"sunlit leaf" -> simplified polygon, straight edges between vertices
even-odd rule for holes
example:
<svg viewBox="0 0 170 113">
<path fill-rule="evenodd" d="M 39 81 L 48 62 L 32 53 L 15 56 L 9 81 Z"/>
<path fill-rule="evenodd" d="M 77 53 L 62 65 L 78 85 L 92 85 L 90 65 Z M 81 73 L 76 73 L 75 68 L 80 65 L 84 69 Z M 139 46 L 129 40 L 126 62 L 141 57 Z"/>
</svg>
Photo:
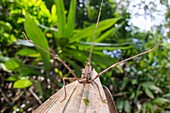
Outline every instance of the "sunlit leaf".
<svg viewBox="0 0 170 113">
<path fill-rule="evenodd" d="M 36 57 L 40 56 L 39 55 L 35 50 L 27 48 L 25 48 L 20 50 L 15 54 L 22 56 Z"/>
<path fill-rule="evenodd" d="M 32 85 L 32 82 L 30 80 L 26 79 L 20 79 L 22 80 L 18 80 L 14 82 L 13 88 L 24 88 L 28 87 Z"/>
<path fill-rule="evenodd" d="M 76 0 L 71 0 L 70 7 L 67 20 L 66 32 L 65 30 L 66 37 L 68 37 L 69 38 L 72 34 L 75 26 L 75 22 L 76 8 Z"/>
<path fill-rule="evenodd" d="M 88 37 L 91 39 L 91 38 L 93 38 L 88 36 L 93 36 L 94 30 L 96 25 L 92 25 L 88 27 L 75 34 L 71 39 L 70 42 L 73 42 L 78 41 L 83 38 Z M 110 19 L 104 20 L 100 22 L 99 23 L 99 27 L 98 25 L 97 33 L 101 32 L 101 31 L 105 30 L 110 27 L 114 24 L 116 23 L 114 22 L 116 22 L 121 18 L 114 18 Z"/>
<path fill-rule="evenodd" d="M 31 18 L 27 17 L 25 23 L 24 22 L 24 27 L 29 38 L 36 44 L 48 51 L 49 51 L 49 48 L 47 40 L 43 33 L 40 29 Z M 38 50 L 41 54 L 43 61 L 45 65 L 45 70 L 48 72 L 50 68 L 50 55 L 45 52 L 45 51 L 38 48 L 37 48 Z"/>
<path fill-rule="evenodd" d="M 19 78 L 15 76 L 11 76 L 6 79 L 8 81 L 15 81 Z"/>
<path fill-rule="evenodd" d="M 8 70 L 14 70 L 20 67 L 19 61 L 18 63 L 16 60 L 17 59 L 11 59 L 7 61 L 6 60 L 5 65 Z"/>
<path fill-rule="evenodd" d="M 57 21 L 59 32 L 59 37 L 63 37 L 64 39 L 65 35 L 65 24 L 66 26 L 65 22 L 66 20 L 65 14 L 65 10 L 63 0 L 55 0 L 56 8 L 57 17 Z"/>
</svg>

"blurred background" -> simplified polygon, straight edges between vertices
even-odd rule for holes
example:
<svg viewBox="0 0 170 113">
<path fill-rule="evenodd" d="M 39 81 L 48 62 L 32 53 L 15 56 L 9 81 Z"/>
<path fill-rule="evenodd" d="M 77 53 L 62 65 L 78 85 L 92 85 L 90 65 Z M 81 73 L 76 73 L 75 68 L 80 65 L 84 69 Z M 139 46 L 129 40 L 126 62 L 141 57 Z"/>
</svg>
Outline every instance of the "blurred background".
<svg viewBox="0 0 170 113">
<path fill-rule="evenodd" d="M 1 0 L 0 3 L 0 107 L 1 113 L 22 113 L 30 112 L 37 107 L 63 86 L 62 77 L 73 77 L 67 69 L 57 60 L 51 57 L 51 56 L 27 41 L 22 33 L 23 32 L 36 44 L 47 50 L 49 50 L 60 57 L 63 60 L 73 69 L 79 78 L 81 75 L 81 69 L 85 66 L 92 40 L 101 0 Z M 112 64 L 152 48 L 159 40 L 162 43 L 152 52 L 121 64 L 100 77 L 102 84 L 107 86 L 110 90 L 116 104 L 117 109 L 119 113 L 170 113 L 170 60 L 169 56 L 170 42 L 170 0 L 104 0 L 101 16 L 94 45 L 95 45 L 92 57 L 92 64 L 96 71 L 100 72 Z"/>
</svg>

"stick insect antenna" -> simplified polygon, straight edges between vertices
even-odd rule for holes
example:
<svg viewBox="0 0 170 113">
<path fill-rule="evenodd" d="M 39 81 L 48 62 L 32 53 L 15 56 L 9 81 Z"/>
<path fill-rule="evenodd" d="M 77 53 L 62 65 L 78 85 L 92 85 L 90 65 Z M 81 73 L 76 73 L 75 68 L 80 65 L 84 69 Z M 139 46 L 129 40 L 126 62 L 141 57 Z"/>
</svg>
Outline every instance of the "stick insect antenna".
<svg viewBox="0 0 170 113">
<path fill-rule="evenodd" d="M 88 56 L 88 60 L 91 64 L 91 59 L 94 46 L 94 41 L 96 37 L 96 33 L 97 31 L 98 25 L 100 18 L 102 8 L 103 2 L 103 0 L 102 1 L 100 7 L 98 16 L 95 29 L 94 32 L 93 39 L 92 40 L 92 44 L 90 49 L 89 58 Z"/>
<path fill-rule="evenodd" d="M 154 47 L 144 52 L 140 53 L 136 55 L 126 59 L 116 63 L 107 68 L 101 72 L 94 78 L 91 80 L 91 82 L 95 80 L 95 79 L 99 77 L 108 71 L 112 68 L 122 63 L 137 57 L 148 53 L 153 51 L 156 47 L 160 45 L 160 42 L 158 42 Z"/>
<path fill-rule="evenodd" d="M 50 52 L 36 44 L 29 40 L 25 33 L 23 32 L 22 32 L 24 36 L 29 43 L 31 43 L 40 49 L 51 55 L 53 57 L 60 61 L 69 71 L 76 79 L 78 79 L 76 75 L 72 69 L 62 60 L 57 56 L 54 54 Z"/>
</svg>

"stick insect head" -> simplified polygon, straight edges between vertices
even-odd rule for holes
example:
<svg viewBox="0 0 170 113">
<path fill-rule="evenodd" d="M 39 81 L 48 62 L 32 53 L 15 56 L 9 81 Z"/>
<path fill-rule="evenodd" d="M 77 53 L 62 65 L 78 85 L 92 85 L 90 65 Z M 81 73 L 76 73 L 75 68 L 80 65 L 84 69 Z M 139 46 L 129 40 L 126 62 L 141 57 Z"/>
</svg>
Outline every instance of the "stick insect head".
<svg viewBox="0 0 170 113">
<path fill-rule="evenodd" d="M 91 79 L 92 74 L 91 76 L 92 72 L 92 68 L 91 64 L 89 60 L 88 61 L 87 59 L 85 68 L 82 69 L 82 73 L 81 78 L 79 81 L 81 83 L 87 83 L 92 80 Z"/>
</svg>

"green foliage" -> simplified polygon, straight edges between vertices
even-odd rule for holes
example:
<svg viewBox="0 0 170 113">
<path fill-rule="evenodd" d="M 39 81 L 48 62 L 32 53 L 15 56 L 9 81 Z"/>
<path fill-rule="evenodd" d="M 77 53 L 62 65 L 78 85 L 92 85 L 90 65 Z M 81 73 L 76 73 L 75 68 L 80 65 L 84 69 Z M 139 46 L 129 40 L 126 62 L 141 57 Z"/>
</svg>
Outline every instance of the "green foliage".
<svg viewBox="0 0 170 113">
<path fill-rule="evenodd" d="M 84 66 L 88 56 L 95 27 L 95 23 L 100 2 L 92 1 L 81 7 L 79 5 L 79 1 L 73 0 L 68 1 L 60 0 L 51 1 L 51 6 L 46 7 L 46 3 L 41 0 L 32 0 L 28 1 L 24 0 L 22 2 L 19 0 L 12 1 L 8 0 L 2 0 L 0 3 L 2 7 L 0 10 L 0 49 L 0 68 L 1 86 L 0 90 L 2 93 L 0 108 L 2 108 L 2 112 L 14 112 L 18 109 L 22 112 L 31 112 L 28 108 L 34 109 L 39 105 L 30 89 L 33 88 L 34 93 L 40 97 L 40 100 L 44 101 L 55 92 L 62 87 L 62 77 L 72 77 L 68 71 L 64 67 L 61 63 L 52 58 L 47 53 L 31 44 L 25 39 L 21 32 L 25 30 L 27 35 L 31 41 L 48 51 L 54 52 L 72 68 L 80 78 L 81 70 Z M 162 42 L 159 48 L 148 54 L 134 59 L 121 65 L 101 76 L 102 83 L 110 89 L 113 95 L 118 111 L 118 112 L 135 113 L 152 113 L 167 112 L 170 108 L 170 95 L 169 91 L 170 85 L 169 68 L 169 51 L 170 47 L 168 42 Z M 149 49 L 157 43 L 157 40 L 162 40 L 163 37 L 159 31 L 155 33 L 151 32 L 141 32 L 137 30 L 133 31 L 124 29 L 128 26 L 129 13 L 125 12 L 121 14 L 116 11 L 116 4 L 112 1 L 109 0 L 104 3 L 101 20 L 99 24 L 94 45 L 95 45 L 92 57 L 92 66 L 99 72 L 114 63 L 118 62 L 119 60 L 127 58 Z M 121 56 L 112 58 L 101 51 L 106 50 L 110 53 L 119 48 L 122 52 Z M 87 105 L 89 104 L 87 100 L 84 100 Z M 26 105 L 26 107 L 22 107 L 22 103 Z M 86 8 L 87 12 L 83 12 Z M 135 42 L 132 40 L 138 40 Z"/>
<path fill-rule="evenodd" d="M 20 79 L 22 80 L 18 80 L 14 82 L 13 88 L 24 88 L 28 87 L 32 85 L 32 82 L 30 80 L 26 79 Z"/>
<path fill-rule="evenodd" d="M 24 23 L 24 27 L 27 34 L 30 39 L 37 45 L 43 48 L 48 51 L 49 49 L 48 43 L 45 36 L 44 35 L 44 34 L 38 27 L 31 18 L 27 17 L 26 18 L 26 19 Z M 41 54 L 44 64 L 46 72 L 48 73 L 50 69 L 50 55 L 46 53 L 46 52 L 39 48 L 37 48 L 38 50 Z"/>
</svg>

